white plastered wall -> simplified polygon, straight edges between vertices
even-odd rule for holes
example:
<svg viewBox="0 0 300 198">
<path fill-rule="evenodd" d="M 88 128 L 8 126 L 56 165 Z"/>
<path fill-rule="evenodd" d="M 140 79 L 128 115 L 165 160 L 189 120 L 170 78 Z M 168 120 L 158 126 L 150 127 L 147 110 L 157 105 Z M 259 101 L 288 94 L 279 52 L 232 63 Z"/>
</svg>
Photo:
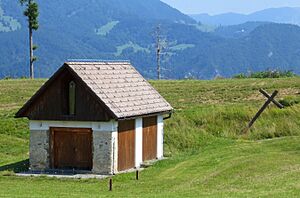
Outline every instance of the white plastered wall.
<svg viewBox="0 0 300 198">
<path fill-rule="evenodd" d="M 104 122 L 88 122 L 68 121 L 36 121 L 32 120 L 29 122 L 29 126 L 30 130 L 49 130 L 50 127 L 57 127 L 76 128 L 90 128 L 94 131 L 102 132 L 115 131 L 117 130 L 117 123 L 116 121 Z"/>
<path fill-rule="evenodd" d="M 139 168 L 143 161 L 143 155 L 142 157 L 143 151 L 143 144 L 142 146 L 143 140 L 143 119 L 141 118 L 137 118 L 135 121 L 135 167 L 138 168 Z"/>
<path fill-rule="evenodd" d="M 116 127 L 116 129 L 112 134 L 112 145 L 113 149 L 112 158 L 113 159 L 112 168 L 113 172 L 111 173 L 114 174 L 118 172 L 118 130 Z"/>
<path fill-rule="evenodd" d="M 163 157 L 163 151 L 164 147 L 163 149 L 164 135 L 164 130 L 163 115 L 158 115 L 157 118 L 157 159 L 162 159 Z"/>
</svg>

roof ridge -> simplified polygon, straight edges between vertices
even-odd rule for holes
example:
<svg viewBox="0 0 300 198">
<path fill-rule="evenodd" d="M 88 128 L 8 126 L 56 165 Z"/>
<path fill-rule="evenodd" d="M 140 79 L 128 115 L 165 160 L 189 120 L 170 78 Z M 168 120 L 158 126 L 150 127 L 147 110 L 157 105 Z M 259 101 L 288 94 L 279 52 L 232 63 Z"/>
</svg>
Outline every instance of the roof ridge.
<svg viewBox="0 0 300 198">
<path fill-rule="evenodd" d="M 159 93 L 137 70 L 131 63 L 111 63 L 113 64 L 105 63 L 95 63 L 82 62 L 84 63 L 77 62 L 65 63 L 71 70 L 77 74 L 77 75 L 97 96 L 113 113 L 117 118 L 122 118 L 161 112 L 168 112 L 174 110 L 171 106 Z M 101 70 L 101 65 L 107 66 L 107 69 Z M 141 105 L 140 102 L 142 100 L 146 101 L 147 104 Z M 129 98 L 135 99 L 130 102 Z M 119 68 L 115 68 L 115 66 L 122 66 Z M 99 66 L 97 70 L 93 69 Z M 121 80 L 121 83 L 116 81 Z M 132 105 L 127 105 L 132 102 Z M 156 96 L 154 98 L 150 96 Z M 124 101 L 121 100 L 123 97 Z M 140 107 L 143 106 L 143 109 Z"/>
<path fill-rule="evenodd" d="M 122 112 L 121 111 L 121 109 L 119 107 L 115 105 L 113 100 L 111 99 L 110 98 L 105 92 L 101 91 L 102 93 L 103 94 L 105 95 L 107 99 L 104 99 L 97 94 L 96 94 L 98 98 L 102 101 L 109 101 L 109 104 L 113 106 L 118 109 L 118 111 Z M 67 65 L 70 69 L 76 73 L 78 73 L 73 69 L 75 68 L 70 67 L 67 62 Z M 92 84 L 97 86 L 98 89 L 99 87 L 100 91 L 101 89 L 97 83 L 94 83 Z M 89 88 L 93 90 L 93 89 L 89 84 L 85 83 Z M 79 78 L 85 82 L 84 78 L 83 80 L 82 77 L 78 75 Z M 79 67 L 83 68 L 82 67 L 81 64 Z M 116 112 L 118 113 L 120 112 Z"/>
<path fill-rule="evenodd" d="M 66 63 L 73 62 L 99 62 L 104 63 L 108 62 L 106 63 L 115 62 L 125 62 L 130 63 L 130 60 L 113 60 L 97 59 L 68 59 L 67 58 Z"/>
</svg>

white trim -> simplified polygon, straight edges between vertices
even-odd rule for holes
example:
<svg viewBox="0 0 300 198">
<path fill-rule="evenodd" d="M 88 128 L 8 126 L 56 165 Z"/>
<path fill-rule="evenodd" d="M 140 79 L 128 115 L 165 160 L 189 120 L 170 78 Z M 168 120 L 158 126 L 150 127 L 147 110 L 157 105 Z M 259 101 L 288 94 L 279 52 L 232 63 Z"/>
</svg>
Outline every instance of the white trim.
<svg viewBox="0 0 300 198">
<path fill-rule="evenodd" d="M 29 126 L 30 130 L 49 130 L 50 127 L 58 127 L 77 128 L 90 128 L 94 131 L 103 132 L 110 132 L 117 131 L 117 129 L 118 123 L 114 120 L 112 120 L 108 122 L 89 122 L 69 121 L 38 121 L 32 120 L 29 122 Z"/>
<path fill-rule="evenodd" d="M 164 132 L 163 128 L 164 126 L 163 119 L 163 115 L 158 115 L 157 118 L 157 158 L 159 159 L 163 158 L 163 144 Z"/>
<path fill-rule="evenodd" d="M 112 153 L 112 174 L 118 173 L 118 131 L 114 131 L 113 133 L 112 131 L 112 150 L 113 148 Z"/>
<path fill-rule="evenodd" d="M 140 166 L 143 161 L 143 142 L 143 119 L 141 118 L 137 118 L 135 121 L 135 167 L 137 168 L 141 167 Z"/>
</svg>

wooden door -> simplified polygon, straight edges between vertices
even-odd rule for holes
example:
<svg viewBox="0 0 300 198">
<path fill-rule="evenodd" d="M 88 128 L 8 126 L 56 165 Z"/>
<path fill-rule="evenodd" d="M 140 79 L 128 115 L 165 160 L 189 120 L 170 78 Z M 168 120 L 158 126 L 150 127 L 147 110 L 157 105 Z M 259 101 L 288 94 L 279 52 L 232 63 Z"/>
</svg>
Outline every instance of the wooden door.
<svg viewBox="0 0 300 198">
<path fill-rule="evenodd" d="M 149 117 L 143 118 L 143 161 L 151 160 L 156 159 L 157 155 L 157 117 L 155 116 L 153 117 Z"/>
<path fill-rule="evenodd" d="M 118 170 L 121 171 L 133 168 L 135 167 L 135 120 L 128 120 L 124 121 L 119 121 L 118 126 Z"/>
<path fill-rule="evenodd" d="M 92 130 L 90 129 L 61 128 L 51 128 L 51 154 L 52 168 L 59 169 L 70 169 L 91 170 L 92 168 Z"/>
</svg>

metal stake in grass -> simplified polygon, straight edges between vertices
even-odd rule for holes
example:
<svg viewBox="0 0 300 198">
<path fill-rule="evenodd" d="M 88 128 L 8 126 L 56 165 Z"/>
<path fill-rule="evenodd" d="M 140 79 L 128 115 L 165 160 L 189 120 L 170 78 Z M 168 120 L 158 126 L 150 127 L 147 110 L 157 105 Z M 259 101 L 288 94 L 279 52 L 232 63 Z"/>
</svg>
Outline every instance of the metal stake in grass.
<svg viewBox="0 0 300 198">
<path fill-rule="evenodd" d="M 284 106 L 274 99 L 278 93 L 278 92 L 279 91 L 275 90 L 272 95 L 270 95 L 265 91 L 262 89 L 258 90 L 266 97 L 269 99 L 265 102 L 265 103 L 252 119 L 249 123 L 247 127 L 243 130 L 243 133 L 247 133 L 251 127 L 252 127 L 255 122 L 260 116 L 263 112 L 268 106 L 271 102 L 274 103 L 277 107 L 281 109 L 285 107 Z"/>
</svg>

